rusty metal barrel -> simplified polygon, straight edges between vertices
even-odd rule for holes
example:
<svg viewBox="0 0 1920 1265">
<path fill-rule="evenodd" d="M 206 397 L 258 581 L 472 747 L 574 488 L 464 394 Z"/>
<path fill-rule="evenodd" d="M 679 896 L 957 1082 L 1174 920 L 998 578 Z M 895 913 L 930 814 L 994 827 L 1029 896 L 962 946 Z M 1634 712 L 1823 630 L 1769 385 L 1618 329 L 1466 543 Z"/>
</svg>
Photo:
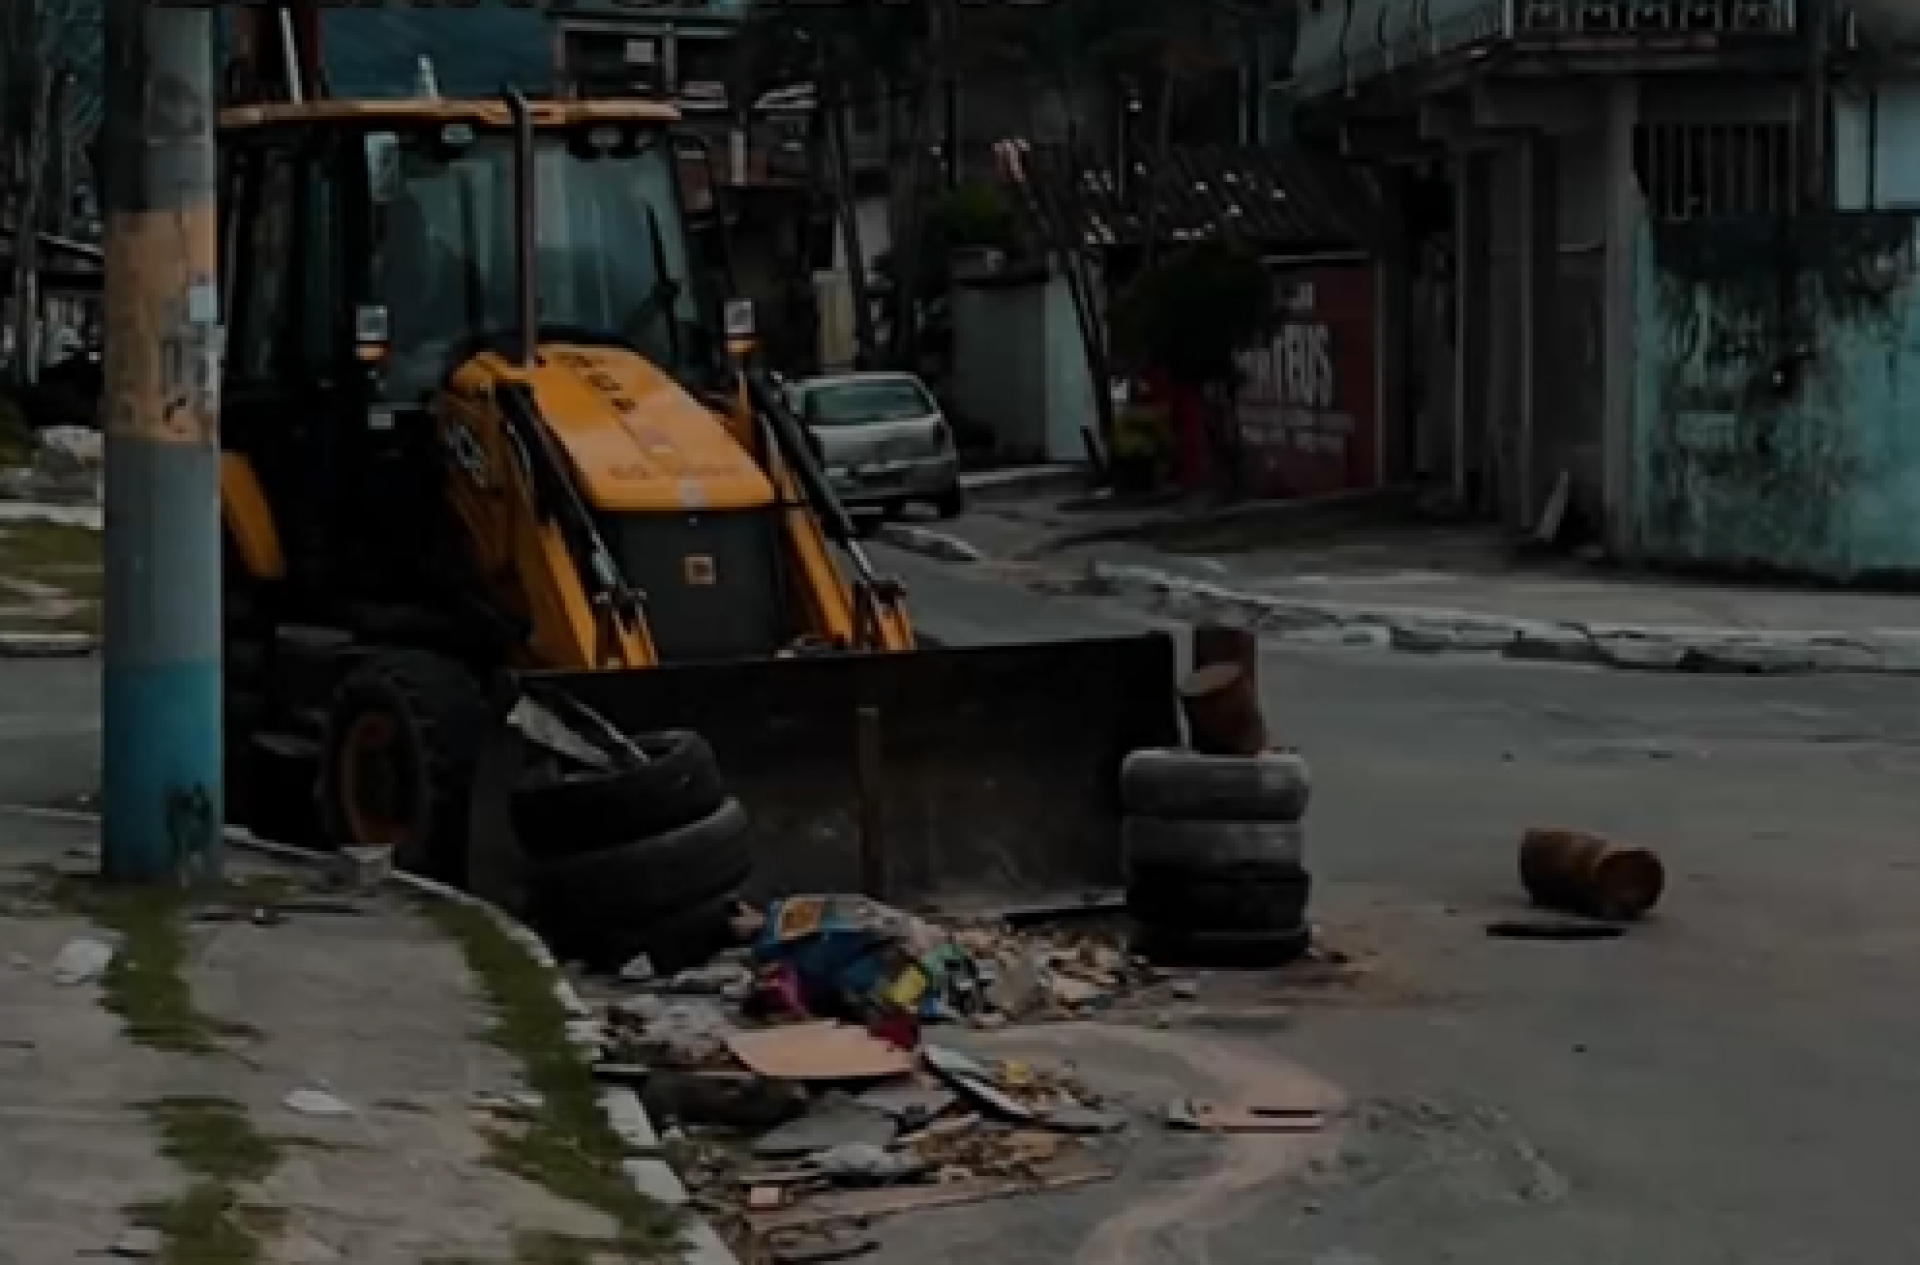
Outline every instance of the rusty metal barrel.
<svg viewBox="0 0 1920 1265">
<path fill-rule="evenodd" d="M 1535 903 L 1610 921 L 1630 921 L 1642 917 L 1656 905 L 1665 889 L 1664 863 L 1649 849 L 1618 847 L 1597 836 L 1574 831 L 1536 828 L 1525 831 L 1520 848 L 1519 869 L 1523 886 Z"/>
<path fill-rule="evenodd" d="M 1268 748 L 1267 731 L 1254 681 L 1241 666 L 1227 661 L 1202 667 L 1188 675 L 1180 685 L 1179 696 L 1187 719 L 1190 747 L 1201 754 L 1220 756 L 1256 756 Z"/>
</svg>

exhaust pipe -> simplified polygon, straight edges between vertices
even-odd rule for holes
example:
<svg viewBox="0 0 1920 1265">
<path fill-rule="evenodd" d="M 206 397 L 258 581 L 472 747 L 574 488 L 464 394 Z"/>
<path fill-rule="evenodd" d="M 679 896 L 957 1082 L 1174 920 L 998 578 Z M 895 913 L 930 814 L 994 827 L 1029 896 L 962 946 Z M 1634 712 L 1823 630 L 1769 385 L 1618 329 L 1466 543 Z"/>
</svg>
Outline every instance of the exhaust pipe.
<svg viewBox="0 0 1920 1265">
<path fill-rule="evenodd" d="M 532 112 L 526 98 L 517 88 L 507 88 L 503 95 L 513 123 L 516 272 L 519 348 L 519 360 L 523 368 L 531 370 L 537 366 L 539 341 L 537 298 L 536 214 L 537 210 L 535 152 Z"/>
</svg>

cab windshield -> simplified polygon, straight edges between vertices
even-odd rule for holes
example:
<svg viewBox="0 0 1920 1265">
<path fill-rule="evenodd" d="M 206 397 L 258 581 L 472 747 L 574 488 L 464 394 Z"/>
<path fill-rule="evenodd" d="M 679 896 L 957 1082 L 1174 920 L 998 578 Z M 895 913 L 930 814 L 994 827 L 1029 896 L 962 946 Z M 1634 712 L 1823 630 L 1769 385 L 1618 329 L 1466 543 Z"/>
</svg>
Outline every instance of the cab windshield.
<svg viewBox="0 0 1920 1265">
<path fill-rule="evenodd" d="M 417 399 L 438 387 L 448 372 L 482 340 L 516 333 L 518 325 L 512 136 L 504 132 L 476 132 L 468 140 L 455 129 L 455 144 L 441 134 L 369 136 L 367 145 L 377 222 L 374 278 L 389 318 L 388 394 L 397 399 Z M 630 136 L 608 146 L 597 130 L 592 136 L 552 133 L 535 138 L 537 313 L 545 337 L 612 341 L 632 347 L 670 374 L 685 376 L 701 312 L 690 269 L 673 146 L 654 136 Z"/>
</svg>

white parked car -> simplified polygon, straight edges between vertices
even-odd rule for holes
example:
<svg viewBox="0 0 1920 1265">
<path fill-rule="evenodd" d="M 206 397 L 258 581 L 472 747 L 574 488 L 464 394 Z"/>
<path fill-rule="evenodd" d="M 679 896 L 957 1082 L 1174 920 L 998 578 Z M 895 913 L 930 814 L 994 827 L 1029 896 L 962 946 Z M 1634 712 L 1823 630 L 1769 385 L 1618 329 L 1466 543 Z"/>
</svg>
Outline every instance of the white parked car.
<svg viewBox="0 0 1920 1265">
<path fill-rule="evenodd" d="M 791 407 L 818 441 L 828 479 L 848 509 L 898 518 L 910 504 L 927 503 L 943 518 L 957 517 L 965 507 L 957 451 L 951 430 L 936 400 L 917 376 L 900 372 L 863 372 L 816 377 L 790 384 L 786 389 Z"/>
</svg>

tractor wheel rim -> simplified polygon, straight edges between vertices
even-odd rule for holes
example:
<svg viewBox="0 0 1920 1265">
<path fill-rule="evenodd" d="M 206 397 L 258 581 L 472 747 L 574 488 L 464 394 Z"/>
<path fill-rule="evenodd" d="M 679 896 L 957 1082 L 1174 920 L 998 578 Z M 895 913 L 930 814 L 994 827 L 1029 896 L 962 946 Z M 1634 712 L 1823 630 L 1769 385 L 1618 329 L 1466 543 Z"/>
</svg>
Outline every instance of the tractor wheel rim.
<svg viewBox="0 0 1920 1265">
<path fill-rule="evenodd" d="M 399 724 L 391 715 L 372 711 L 356 718 L 345 733 L 341 753 L 341 803 L 355 845 L 394 849 L 407 844 L 412 832 L 407 762 Z"/>
</svg>

